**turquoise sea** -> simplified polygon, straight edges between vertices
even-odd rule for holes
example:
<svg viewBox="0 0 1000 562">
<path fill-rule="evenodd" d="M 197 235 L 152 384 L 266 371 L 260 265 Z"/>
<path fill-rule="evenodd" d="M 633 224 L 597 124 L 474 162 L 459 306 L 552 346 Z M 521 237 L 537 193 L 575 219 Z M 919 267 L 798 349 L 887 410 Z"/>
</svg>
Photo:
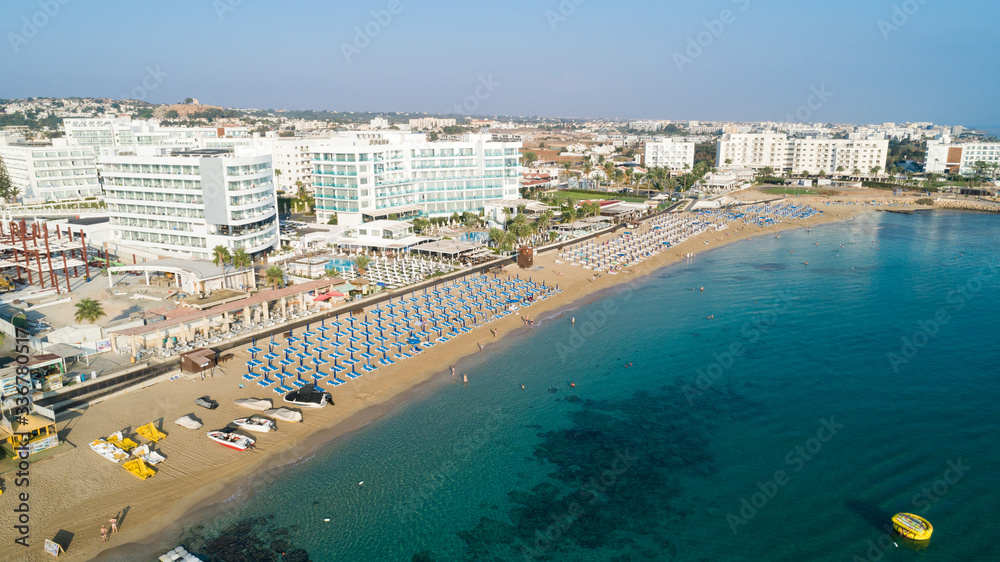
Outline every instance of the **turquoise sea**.
<svg viewBox="0 0 1000 562">
<path fill-rule="evenodd" d="M 912 215 L 870 213 L 851 221 L 739 242 L 672 266 L 536 323 L 536 328 L 458 366 L 469 375 L 469 384 L 453 383 L 445 365 L 433 390 L 293 465 L 258 477 L 231 500 L 185 522 L 164 541 L 184 545 L 208 560 L 334 560 L 355 561 L 538 560 L 611 561 L 996 560 L 1000 554 L 997 514 L 1000 461 L 997 415 L 1000 398 L 1000 215 L 932 212 Z M 903 511 L 922 514 L 936 526 L 930 543 L 915 544 L 885 533 L 891 515 Z"/>
</svg>

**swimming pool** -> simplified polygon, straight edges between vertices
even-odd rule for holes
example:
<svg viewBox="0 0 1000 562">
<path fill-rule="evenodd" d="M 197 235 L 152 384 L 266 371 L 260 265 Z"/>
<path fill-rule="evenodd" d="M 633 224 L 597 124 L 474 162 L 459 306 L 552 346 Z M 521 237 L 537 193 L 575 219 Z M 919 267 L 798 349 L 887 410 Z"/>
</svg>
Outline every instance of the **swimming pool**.
<svg viewBox="0 0 1000 562">
<path fill-rule="evenodd" d="M 340 258 L 331 258 L 325 268 L 328 270 L 335 270 L 341 273 L 345 273 L 350 271 L 354 268 L 354 264 L 352 260 Z"/>
<path fill-rule="evenodd" d="M 489 242 L 489 234 L 486 232 L 469 232 L 471 233 L 462 234 L 459 239 L 462 241 L 470 242 L 487 243 Z"/>
</svg>

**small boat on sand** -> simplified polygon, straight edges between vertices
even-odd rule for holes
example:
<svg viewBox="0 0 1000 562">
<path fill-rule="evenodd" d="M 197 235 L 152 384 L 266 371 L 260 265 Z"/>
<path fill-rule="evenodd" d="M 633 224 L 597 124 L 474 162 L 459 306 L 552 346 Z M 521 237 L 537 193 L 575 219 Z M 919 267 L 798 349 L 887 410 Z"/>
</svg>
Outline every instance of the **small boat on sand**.
<svg viewBox="0 0 1000 562">
<path fill-rule="evenodd" d="M 259 415 L 253 415 L 251 416 L 237 419 L 233 421 L 233 424 L 242 429 L 250 431 L 264 433 L 272 431 L 277 431 L 276 423 L 272 420 Z"/>
<path fill-rule="evenodd" d="M 289 393 L 284 396 L 284 401 L 296 405 L 305 407 L 322 408 L 328 404 L 332 405 L 333 403 L 331 394 L 323 392 L 317 389 L 314 384 L 307 384 L 299 389 Z"/>
<path fill-rule="evenodd" d="M 236 450 L 243 451 L 249 448 L 253 448 L 255 444 L 255 440 L 253 438 L 236 433 L 227 429 L 210 431 L 207 434 L 210 439 L 226 447 Z"/>
<path fill-rule="evenodd" d="M 914 540 L 922 541 L 930 539 L 933 532 L 933 528 L 930 522 L 922 517 L 909 513 L 898 513 L 892 517 L 893 528 L 902 536 Z"/>
</svg>

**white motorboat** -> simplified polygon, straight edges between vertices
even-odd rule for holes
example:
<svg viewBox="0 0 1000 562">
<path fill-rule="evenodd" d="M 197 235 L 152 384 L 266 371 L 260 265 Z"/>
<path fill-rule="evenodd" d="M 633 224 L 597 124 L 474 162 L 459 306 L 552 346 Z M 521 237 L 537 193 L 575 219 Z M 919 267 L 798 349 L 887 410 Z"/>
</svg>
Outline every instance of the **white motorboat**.
<svg viewBox="0 0 1000 562">
<path fill-rule="evenodd" d="M 246 436 L 225 429 L 221 430 L 209 431 L 207 434 L 210 439 L 226 447 L 236 450 L 243 451 L 249 448 L 253 448 L 256 442 L 253 438 Z"/>
<path fill-rule="evenodd" d="M 233 424 L 242 429 L 254 432 L 264 433 L 272 431 L 277 431 L 276 423 L 272 420 L 262 416 L 256 415 L 237 419 L 233 421 Z"/>
</svg>

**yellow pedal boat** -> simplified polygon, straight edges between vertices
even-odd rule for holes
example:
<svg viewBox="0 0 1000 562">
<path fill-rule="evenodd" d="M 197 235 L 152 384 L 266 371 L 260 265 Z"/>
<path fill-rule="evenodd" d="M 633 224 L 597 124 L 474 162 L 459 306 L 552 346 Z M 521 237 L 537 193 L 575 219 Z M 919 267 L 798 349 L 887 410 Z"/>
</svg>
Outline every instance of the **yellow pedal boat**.
<svg viewBox="0 0 1000 562">
<path fill-rule="evenodd" d="M 893 528 L 902 536 L 914 540 L 922 541 L 930 539 L 933 532 L 933 528 L 930 522 L 923 518 L 917 515 L 909 513 L 898 513 L 892 517 Z"/>
</svg>

